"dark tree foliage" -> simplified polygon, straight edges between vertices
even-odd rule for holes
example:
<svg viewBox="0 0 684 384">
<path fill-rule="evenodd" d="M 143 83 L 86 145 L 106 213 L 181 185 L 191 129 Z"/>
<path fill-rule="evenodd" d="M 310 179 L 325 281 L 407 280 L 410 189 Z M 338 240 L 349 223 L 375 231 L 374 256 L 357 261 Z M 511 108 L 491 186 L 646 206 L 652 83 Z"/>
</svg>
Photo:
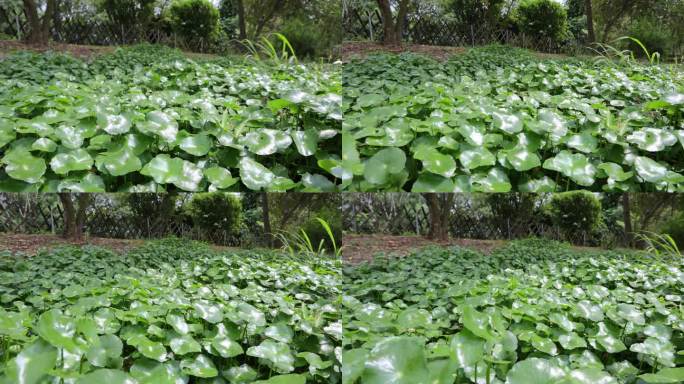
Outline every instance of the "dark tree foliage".
<svg viewBox="0 0 684 384">
<path fill-rule="evenodd" d="M 472 26 L 479 30 L 496 28 L 501 22 L 502 8 L 506 2 L 505 0 L 452 0 L 449 4 L 449 9 L 457 20 L 463 25 Z"/>
<path fill-rule="evenodd" d="M 588 191 L 574 191 L 570 192 L 558 193 L 553 195 L 549 204 L 549 212 L 554 223 L 564 232 L 568 235 L 575 233 L 589 233 L 595 230 L 601 222 L 602 206 L 600 200 L 592 193 Z"/>
<path fill-rule="evenodd" d="M 569 19 L 574 18 L 585 16 L 585 6 L 586 0 L 567 0 L 566 4 L 567 10 L 567 16 Z"/>
<path fill-rule="evenodd" d="M 242 211 L 241 201 L 236 197 L 228 193 L 216 192 L 211 193 L 205 193 L 193 194 L 187 210 L 195 224 L 204 230 L 209 231 L 225 231 L 231 234 L 235 234 L 239 233 L 241 223 Z"/>
<path fill-rule="evenodd" d="M 173 28 L 176 32 L 189 41 L 209 41 L 216 36 L 218 30 L 219 12 L 209 0 L 180 0 L 173 3 L 169 9 L 169 13 Z"/>
<path fill-rule="evenodd" d="M 103 0 L 99 6 L 101 11 L 105 13 L 110 21 L 124 30 L 137 29 L 142 28 L 151 22 L 154 16 L 154 9 L 156 2 L 155 0 Z"/>
<path fill-rule="evenodd" d="M 562 40 L 567 35 L 567 14 L 565 8 L 559 3 L 554 0 L 525 0 L 517 7 L 517 15 L 518 25 L 521 30 L 529 36 L 538 39 L 551 39 L 557 42 Z"/>
</svg>

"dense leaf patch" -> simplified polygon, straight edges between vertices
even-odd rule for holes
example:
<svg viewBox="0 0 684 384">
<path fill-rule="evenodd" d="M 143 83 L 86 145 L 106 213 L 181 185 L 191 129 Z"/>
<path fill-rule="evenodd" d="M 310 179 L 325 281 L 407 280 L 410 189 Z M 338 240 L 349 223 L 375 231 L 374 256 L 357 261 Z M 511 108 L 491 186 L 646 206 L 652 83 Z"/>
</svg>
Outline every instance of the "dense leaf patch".
<svg viewBox="0 0 684 384">
<path fill-rule="evenodd" d="M 340 285 L 339 269 L 334 262 L 323 260 L 305 262 L 272 252 L 217 252 L 205 246 L 178 241 L 151 242 L 122 256 L 99 248 L 58 248 L 27 259 L 0 253 L 0 383 L 41 383 L 64 379 L 63 383 L 252 383 L 287 384 L 336 382 L 340 381 L 339 352 L 342 334 L 340 316 L 336 304 Z"/>
<path fill-rule="evenodd" d="M 65 55 L 20 53 L 0 61 L 0 191 L 136 191 L 273 190 L 336 191 L 340 148 L 341 103 L 339 70 L 327 65 L 300 65 L 255 63 L 239 59 L 191 60 L 172 50 L 143 46 L 123 49 L 87 63 Z"/>
<path fill-rule="evenodd" d="M 512 244 L 488 256 L 460 248 L 427 248 L 401 259 L 381 259 L 345 269 L 343 308 L 344 337 L 343 370 L 345 383 L 449 383 L 565 384 L 678 383 L 684 379 L 684 260 L 655 260 L 639 253 L 574 251 L 567 247 L 541 240 L 528 240 Z"/>
<path fill-rule="evenodd" d="M 414 54 L 389 55 L 381 54 L 351 61 L 343 70 L 344 101 L 343 160 L 345 171 L 343 185 L 349 190 L 407 190 L 417 192 L 505 192 L 512 191 L 545 192 L 579 189 L 618 191 L 684 191 L 684 73 L 679 66 L 610 65 L 606 62 L 571 59 L 537 59 L 526 52 L 507 47 L 476 48 L 442 63 Z"/>
</svg>

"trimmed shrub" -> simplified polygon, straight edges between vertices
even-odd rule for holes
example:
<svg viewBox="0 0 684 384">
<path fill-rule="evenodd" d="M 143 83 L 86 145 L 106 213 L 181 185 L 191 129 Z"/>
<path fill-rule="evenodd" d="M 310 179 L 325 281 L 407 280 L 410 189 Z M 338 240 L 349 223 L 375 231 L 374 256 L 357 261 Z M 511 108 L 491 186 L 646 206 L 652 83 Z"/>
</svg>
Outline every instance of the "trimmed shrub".
<svg viewBox="0 0 684 384">
<path fill-rule="evenodd" d="M 523 0 L 518 7 L 516 11 L 516 19 L 520 30 L 532 38 L 541 40 L 551 38 L 554 42 L 559 43 L 566 38 L 568 34 L 567 15 L 565 8 L 559 3 L 553 0 Z"/>
<path fill-rule="evenodd" d="M 187 41 L 195 43 L 199 41 L 211 42 L 216 36 L 219 30 L 219 12 L 209 0 L 178 0 L 173 3 L 169 10 L 170 21 L 174 31 Z"/>
<path fill-rule="evenodd" d="M 572 191 L 552 195 L 551 201 L 549 202 L 548 211 L 554 224 L 557 225 L 566 237 L 571 238 L 577 234 L 588 234 L 598 229 L 602 219 L 601 215 L 602 211 L 602 207 L 599 198 L 592 193 L 587 191 Z"/>
<path fill-rule="evenodd" d="M 230 235 L 238 234 L 240 230 L 242 218 L 242 209 L 241 202 L 238 198 L 231 194 L 219 192 L 203 193 L 193 194 L 187 209 L 187 213 L 191 218 L 193 222 L 203 230 L 210 232 L 226 231 Z"/>
</svg>

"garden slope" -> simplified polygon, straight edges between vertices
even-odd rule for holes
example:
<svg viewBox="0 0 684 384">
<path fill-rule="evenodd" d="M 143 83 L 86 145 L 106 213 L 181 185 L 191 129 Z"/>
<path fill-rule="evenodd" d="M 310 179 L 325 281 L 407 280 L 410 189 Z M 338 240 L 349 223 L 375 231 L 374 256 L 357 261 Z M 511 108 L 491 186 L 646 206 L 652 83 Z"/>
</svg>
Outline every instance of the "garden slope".
<svg viewBox="0 0 684 384">
<path fill-rule="evenodd" d="M 460 248 L 428 248 L 401 259 L 380 260 L 345 269 L 343 306 L 344 340 L 343 369 L 345 383 L 445 384 L 458 383 L 557 384 L 678 383 L 684 380 L 684 259 L 658 261 L 643 255 L 608 252 L 580 252 L 545 241 L 530 240 L 513 243 L 486 256 Z"/>
<path fill-rule="evenodd" d="M 443 63 L 415 54 L 380 54 L 352 61 L 343 68 L 344 101 L 343 156 L 345 175 L 343 185 L 348 191 L 401 190 L 418 192 L 503 192 L 514 191 L 545 192 L 581 189 L 619 191 L 684 191 L 684 70 L 674 65 L 617 64 L 607 61 L 538 59 L 528 52 L 508 47 L 487 47 L 470 50 Z"/>
<path fill-rule="evenodd" d="M 238 59 L 190 60 L 179 51 L 151 46 L 124 48 L 87 62 L 65 55 L 51 53 L 39 54 L 22 52 L 0 61 L 0 191 L 138 191 L 271 190 L 334 191 L 340 172 L 337 165 L 340 161 L 341 87 L 339 72 L 330 66 L 255 62 Z"/>
<path fill-rule="evenodd" d="M 207 246 L 177 241 L 151 242 L 122 256 L 96 247 L 59 248 L 25 259 L 0 254 L 0 336 L 0 383 L 37 383 L 49 378 L 65 378 L 64 383 L 170 383 L 246 383 L 250 382 L 291 384 L 340 382 L 340 369 L 337 357 L 341 340 L 340 316 L 335 303 L 339 294 L 339 270 L 334 262 L 322 260 L 308 262 L 293 260 L 282 254 L 263 252 L 215 252 Z"/>
</svg>

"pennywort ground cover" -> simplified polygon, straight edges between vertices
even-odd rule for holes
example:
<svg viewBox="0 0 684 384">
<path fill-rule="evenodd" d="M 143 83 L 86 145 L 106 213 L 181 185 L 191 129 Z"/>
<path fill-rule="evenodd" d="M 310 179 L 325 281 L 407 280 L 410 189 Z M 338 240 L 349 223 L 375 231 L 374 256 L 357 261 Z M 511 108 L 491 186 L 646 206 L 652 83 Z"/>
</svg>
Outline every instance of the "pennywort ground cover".
<svg viewBox="0 0 684 384">
<path fill-rule="evenodd" d="M 684 191 L 684 70 L 678 65 L 654 65 L 586 59 L 540 59 L 523 50 L 495 46 L 475 49 L 442 63 L 416 54 L 387 55 L 381 54 L 351 61 L 343 70 L 344 98 L 342 108 L 344 113 L 343 138 L 344 188 L 357 191 L 392 190 L 455 192 L 545 192 L 585 189 L 597 191 Z"/>
<path fill-rule="evenodd" d="M 97 248 L 57 248 L 29 258 L 0 253 L 0 383 L 101 383 L 118 384 L 240 383 L 296 384 L 340 382 L 341 321 L 337 306 L 341 272 L 336 261 L 320 260 L 313 264 L 272 251 L 215 251 L 205 245 L 166 240 L 149 243 L 124 255 Z"/>
<path fill-rule="evenodd" d="M 207 190 L 334 191 L 340 174 L 341 86 L 339 71 L 334 65 L 255 61 L 243 58 L 189 59 L 177 51 L 149 46 L 121 49 L 88 62 L 59 54 L 19 53 L 0 61 L 0 191 L 203 191 Z"/>
<path fill-rule="evenodd" d="M 684 260 L 677 258 L 656 260 L 647 255 L 634 252 L 575 251 L 562 245 L 539 240 L 528 240 L 514 243 L 488 256 L 460 248 L 427 248 L 401 259 L 379 259 L 369 264 L 347 267 L 344 272 L 343 296 L 343 383 L 466 383 L 547 384 L 681 383 L 684 378 Z"/>
</svg>

